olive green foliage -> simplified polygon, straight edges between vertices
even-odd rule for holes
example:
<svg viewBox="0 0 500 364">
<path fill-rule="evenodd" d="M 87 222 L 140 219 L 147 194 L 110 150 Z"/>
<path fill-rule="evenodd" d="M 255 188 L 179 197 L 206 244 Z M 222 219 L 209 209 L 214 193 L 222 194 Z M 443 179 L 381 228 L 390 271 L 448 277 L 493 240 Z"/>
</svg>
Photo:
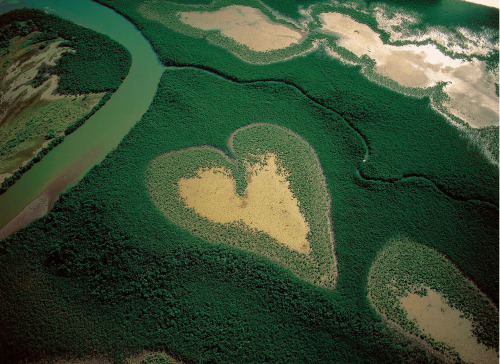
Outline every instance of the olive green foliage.
<svg viewBox="0 0 500 364">
<path fill-rule="evenodd" d="M 71 22 L 35 9 L 19 9 L 7 13 L 0 16 L 0 28 L 3 38 L 0 43 L 3 47 L 8 46 L 9 40 L 18 35 L 26 35 L 34 31 L 41 32 L 37 39 L 33 39 L 32 42 L 47 41 L 58 37 L 66 40 L 61 46 L 71 47 L 75 52 L 66 52 L 55 65 L 41 68 L 37 79 L 43 78 L 43 75 L 56 75 L 60 76 L 56 93 L 76 95 L 91 92 L 96 93 L 116 90 L 127 75 L 131 62 L 131 57 L 127 50 L 122 46 L 108 37 L 77 25 Z"/>
<path fill-rule="evenodd" d="M 387 241 L 396 236 L 404 236 L 438 250 L 445 255 L 495 303 L 498 299 L 498 169 L 486 161 L 479 150 L 463 139 L 458 131 L 430 108 L 429 100 L 406 97 L 367 81 L 358 67 L 347 66 L 316 53 L 269 65 L 251 65 L 201 38 L 189 37 L 141 17 L 136 11 L 137 1 L 105 1 L 127 15 L 144 32 L 167 67 L 150 108 L 115 151 L 58 201 L 50 214 L 0 242 L 0 352 L 10 362 L 56 354 L 81 355 L 93 350 L 120 359 L 132 352 L 150 350 L 165 351 L 187 362 L 307 362 L 370 363 L 433 362 L 433 357 L 389 329 L 367 300 L 367 280 L 372 263 Z M 329 195 L 339 273 L 336 290 L 327 290 L 311 285 L 267 258 L 222 244 L 217 245 L 195 236 L 167 219 L 152 201 L 145 182 L 147 168 L 156 156 L 194 146 L 209 145 L 231 155 L 226 139 L 237 129 L 255 122 L 278 124 L 303 137 L 315 151 L 323 169 Z M 26 285 L 21 279 L 28 274 L 37 278 L 40 284 Z M 52 302 L 67 309 L 66 314 L 56 311 Z M 290 2 L 282 2 L 285 9 L 292 9 Z M 46 290 L 32 295 L 32 289 Z"/>
<path fill-rule="evenodd" d="M 492 303 L 443 256 L 436 251 L 422 244 L 418 244 L 403 238 L 390 240 L 376 258 L 370 272 L 368 287 L 372 302 L 379 311 L 389 319 L 395 322 L 405 330 L 425 340 L 437 349 L 451 354 L 445 344 L 436 341 L 431 337 L 423 334 L 422 330 L 412 321 L 408 317 L 398 298 L 411 293 L 419 292 L 423 287 L 428 287 L 444 295 L 449 305 L 461 311 L 465 317 L 473 322 L 474 332 L 479 341 L 490 347 L 494 347 L 498 352 L 498 311 Z"/>
<path fill-rule="evenodd" d="M 500 144 L 499 135 L 499 126 L 490 126 L 479 129 L 469 131 L 472 135 L 479 134 L 478 137 L 486 141 L 485 146 L 490 153 L 491 153 L 493 157 L 497 162 L 499 159 L 499 148 Z"/>
<path fill-rule="evenodd" d="M 108 101 L 112 94 L 111 92 L 107 92 L 92 109 L 91 111 L 66 128 L 63 135 L 56 136 L 49 131 L 45 139 L 51 139 L 48 145 L 44 147 L 27 163 L 22 166 L 10 176 L 4 179 L 0 186 L 0 194 L 4 193 L 12 185 L 25 173 L 29 170 L 54 148 L 64 140 L 65 135 L 69 135 L 82 125 L 98 110 Z M 13 144 L 17 144 L 21 140 L 17 135 L 14 139 Z"/>
<path fill-rule="evenodd" d="M 94 94 L 84 98 L 82 97 L 73 99 L 67 98 L 57 100 L 23 110 L 23 113 L 3 124 L 0 128 L 0 140 L 4 143 L 0 145 L 0 171 L 7 172 L 13 168 L 17 169 L 20 161 L 23 157 L 27 159 L 39 148 L 45 140 L 50 140 L 60 135 L 64 135 L 64 132 L 77 121 L 85 117 L 94 106 L 99 103 L 103 95 L 99 94 L 95 95 Z"/>
<path fill-rule="evenodd" d="M 331 289 L 335 286 L 336 270 L 335 259 L 328 219 L 330 202 L 321 168 L 314 152 L 307 143 L 291 131 L 269 124 L 256 124 L 236 132 L 233 138 L 234 154 L 239 159 L 233 163 L 218 151 L 211 148 L 194 148 L 168 153 L 155 158 L 149 166 L 146 173 L 146 183 L 156 204 L 173 222 L 197 235 L 215 243 L 224 242 L 247 250 L 256 252 L 278 262 L 302 278 L 314 284 Z M 189 178 L 202 168 L 222 168 L 230 173 L 243 195 L 246 186 L 245 165 L 262 162 L 258 157 L 272 152 L 276 157 L 280 167 L 286 171 L 291 191 L 300 203 L 299 208 L 310 228 L 308 239 L 312 251 L 306 255 L 289 249 L 264 233 L 253 230 L 240 223 L 222 224 L 212 222 L 208 219 L 200 216 L 192 209 L 187 209 L 179 196 L 177 184 L 180 178 Z"/>
</svg>

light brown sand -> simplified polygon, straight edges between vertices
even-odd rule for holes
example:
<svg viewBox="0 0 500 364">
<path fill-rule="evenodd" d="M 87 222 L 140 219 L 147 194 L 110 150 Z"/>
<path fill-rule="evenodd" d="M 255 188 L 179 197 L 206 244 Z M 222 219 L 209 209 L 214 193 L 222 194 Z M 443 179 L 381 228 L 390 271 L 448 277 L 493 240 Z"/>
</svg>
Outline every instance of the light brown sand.
<svg viewBox="0 0 500 364">
<path fill-rule="evenodd" d="M 250 227 L 266 233 L 280 243 L 303 254 L 309 254 L 310 246 L 307 237 L 309 226 L 299 209 L 297 200 L 291 192 L 285 175 L 278 172 L 276 156 L 269 153 L 262 159 L 262 163 L 258 163 L 252 166 L 246 166 L 250 176 L 244 196 L 236 194 L 236 184 L 230 172 L 221 168 L 200 169 L 197 176 L 190 178 L 182 178 L 178 181 L 179 193 L 184 200 L 186 206 L 192 208 L 200 215 L 218 223 L 230 223 L 240 221 Z"/>
<path fill-rule="evenodd" d="M 40 217 L 43 216 L 49 212 L 49 203 L 50 197 L 48 193 L 44 191 L 43 193 L 38 196 L 23 209 L 16 217 L 3 227 L 0 231 L 0 240 L 10 235 L 22 227 L 27 225 L 31 222 Z"/>
<path fill-rule="evenodd" d="M 39 88 L 35 89 L 30 84 L 37 74 L 39 69 L 43 64 L 50 65 L 54 65 L 57 60 L 61 57 L 63 53 L 74 50 L 67 47 L 58 47 L 62 41 L 55 41 L 50 43 L 43 49 L 38 51 L 30 58 L 26 61 L 22 63 L 18 61 L 14 63 L 5 70 L 5 74 L 1 79 L 1 86 L 3 91 L 0 95 L 0 103 L 11 103 L 19 97 L 26 99 L 30 98 Z M 58 76 L 54 76 L 43 84 L 51 83 L 51 91 L 53 91 L 57 85 Z M 65 97 L 52 95 L 51 92 L 42 94 L 42 98 L 55 99 Z M 22 49 L 9 56 L 15 59 L 24 53 L 26 49 Z"/>
<path fill-rule="evenodd" d="M 499 119 L 499 99 L 495 92 L 495 78 L 486 70 L 484 61 L 465 61 L 452 58 L 444 54 L 435 45 L 416 45 L 396 46 L 384 44 L 379 35 L 366 25 L 358 22 L 346 15 L 338 13 L 322 13 L 320 17 L 324 31 L 335 33 L 340 38 L 338 45 L 351 51 L 359 57 L 367 56 L 376 61 L 375 71 L 394 80 L 403 86 L 424 88 L 433 86 L 440 82 L 449 82 L 444 90 L 449 96 L 451 100 L 444 105 L 454 114 L 474 127 L 481 127 L 489 125 L 498 125 Z"/>
<path fill-rule="evenodd" d="M 164 351 L 158 352 L 144 351 L 146 352 L 144 352 L 140 354 L 130 356 L 125 359 L 125 362 L 129 364 L 136 363 L 140 363 L 151 355 L 160 355 L 166 358 L 169 362 L 169 363 L 182 364 L 182 362 L 176 359 L 175 359 L 165 352 Z"/>
<path fill-rule="evenodd" d="M 285 48 L 293 44 L 300 43 L 304 37 L 304 33 L 283 24 L 273 22 L 264 14 L 258 9 L 246 6 L 235 5 L 231 5 L 212 12 L 204 11 L 179 12 L 181 21 L 194 27 L 205 30 L 219 30 L 224 36 L 229 37 L 253 50 L 261 52 Z"/>
<path fill-rule="evenodd" d="M 462 360 L 473 363 L 498 363 L 498 354 L 495 350 L 477 342 L 477 338 L 472 333 L 473 327 L 471 321 L 463 317 L 460 311 L 449 306 L 441 294 L 431 289 L 428 289 L 428 295 L 422 297 L 417 294 L 409 294 L 408 296 L 400 298 L 401 303 L 403 307 L 408 313 L 408 318 L 415 321 L 423 332 L 430 335 L 436 340 L 448 344 L 459 354 Z"/>
</svg>

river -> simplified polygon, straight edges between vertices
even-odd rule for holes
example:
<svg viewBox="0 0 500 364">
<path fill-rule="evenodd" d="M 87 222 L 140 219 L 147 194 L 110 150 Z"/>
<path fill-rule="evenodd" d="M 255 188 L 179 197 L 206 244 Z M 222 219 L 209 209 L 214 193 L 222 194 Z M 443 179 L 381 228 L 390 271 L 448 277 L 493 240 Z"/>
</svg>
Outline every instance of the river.
<svg viewBox="0 0 500 364">
<path fill-rule="evenodd" d="M 101 162 L 107 154 L 115 148 L 127 133 L 143 115 L 152 101 L 164 68 L 150 44 L 131 22 L 111 9 L 88 0 L 69 1 L 65 0 L 0 0 L 0 14 L 15 8 L 29 7 L 41 9 L 108 36 L 128 49 L 132 56 L 132 64 L 128 75 L 119 88 L 112 96 L 109 101 L 82 126 L 77 131 L 66 137 L 64 141 L 50 152 L 0 197 L 0 230 L 27 206 L 49 190 L 51 195 L 56 196 L 79 181 L 93 166 Z"/>
</svg>

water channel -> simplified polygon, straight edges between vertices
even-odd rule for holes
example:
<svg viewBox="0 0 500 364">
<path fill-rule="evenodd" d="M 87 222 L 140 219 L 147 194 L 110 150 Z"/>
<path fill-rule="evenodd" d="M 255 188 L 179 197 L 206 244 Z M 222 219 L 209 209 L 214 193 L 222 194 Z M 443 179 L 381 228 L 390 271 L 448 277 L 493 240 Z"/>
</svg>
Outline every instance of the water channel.
<svg viewBox="0 0 500 364">
<path fill-rule="evenodd" d="M 164 68 L 150 44 L 131 22 L 111 9 L 88 0 L 69 1 L 63 0 L 0 0 L 0 14 L 15 8 L 29 7 L 41 9 L 106 35 L 126 47 L 132 55 L 132 63 L 129 73 L 124 81 L 108 102 L 81 127 L 50 152 L 0 197 L 0 229 L 10 221 L 50 186 L 53 193 L 58 194 L 76 183 L 95 165 L 102 161 L 107 154 L 115 148 L 148 108 L 155 94 L 158 83 Z M 68 180 L 68 172 L 71 168 L 71 176 Z"/>
</svg>

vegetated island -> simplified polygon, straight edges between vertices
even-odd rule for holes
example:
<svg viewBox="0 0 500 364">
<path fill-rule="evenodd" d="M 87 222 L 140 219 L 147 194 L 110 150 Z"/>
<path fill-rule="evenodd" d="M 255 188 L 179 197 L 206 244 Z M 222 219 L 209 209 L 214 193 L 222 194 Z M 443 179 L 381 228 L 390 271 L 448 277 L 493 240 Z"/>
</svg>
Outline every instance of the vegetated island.
<svg viewBox="0 0 500 364">
<path fill-rule="evenodd" d="M 156 205 L 172 221 L 199 236 L 215 243 L 222 242 L 266 256 L 289 269 L 300 277 L 316 285 L 331 289 L 335 287 L 337 271 L 330 217 L 330 200 L 321 166 L 315 152 L 307 142 L 292 131 L 270 124 L 251 124 L 234 132 L 228 142 L 235 159 L 230 159 L 221 151 L 208 147 L 198 147 L 172 152 L 159 156 L 152 161 L 147 170 L 146 183 Z"/>
<path fill-rule="evenodd" d="M 420 339 L 453 361 L 463 361 L 469 363 L 498 363 L 498 310 L 495 305 L 446 258 L 433 249 L 404 238 L 390 240 L 376 258 L 370 271 L 368 287 L 371 302 L 381 315 L 397 325 L 402 330 Z"/>
<path fill-rule="evenodd" d="M 28 9 L 10 11 L 0 16 L 0 191 L 1 194 L 54 147 L 63 141 L 64 137 L 77 129 L 105 103 L 117 89 L 127 74 L 131 64 L 131 56 L 125 48 L 108 37 L 39 10 Z"/>
</svg>

